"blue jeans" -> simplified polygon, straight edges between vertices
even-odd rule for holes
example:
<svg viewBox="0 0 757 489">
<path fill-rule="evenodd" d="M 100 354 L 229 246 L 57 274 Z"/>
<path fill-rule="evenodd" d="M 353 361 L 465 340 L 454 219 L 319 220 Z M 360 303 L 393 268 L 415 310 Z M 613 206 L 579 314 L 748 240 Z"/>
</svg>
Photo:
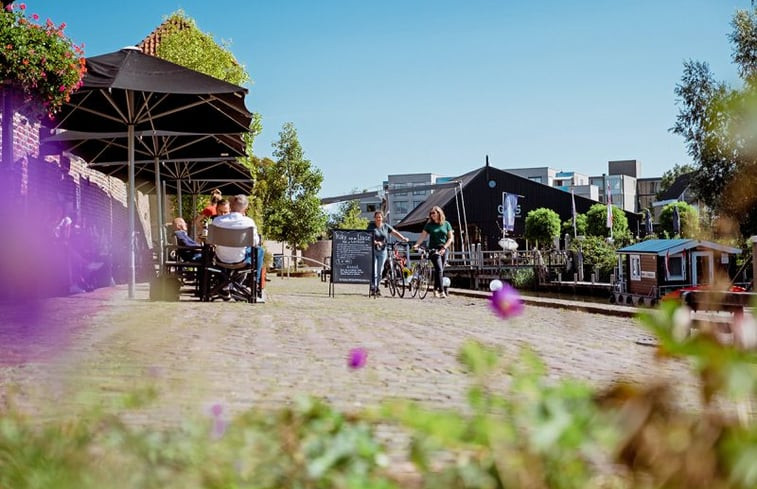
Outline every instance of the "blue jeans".
<svg viewBox="0 0 757 489">
<path fill-rule="evenodd" d="M 256 269 L 256 279 L 257 283 L 260 283 L 264 258 L 265 251 L 262 246 L 255 247 L 256 251 L 257 258 Z M 251 249 L 247 247 L 245 255 L 245 262 L 249 264 L 251 263 Z"/>
<path fill-rule="evenodd" d="M 372 289 L 378 290 L 379 286 L 380 280 L 383 270 L 384 264 L 387 258 L 387 252 L 386 248 L 379 251 L 374 249 L 373 260 L 373 268 L 372 285 Z"/>
</svg>

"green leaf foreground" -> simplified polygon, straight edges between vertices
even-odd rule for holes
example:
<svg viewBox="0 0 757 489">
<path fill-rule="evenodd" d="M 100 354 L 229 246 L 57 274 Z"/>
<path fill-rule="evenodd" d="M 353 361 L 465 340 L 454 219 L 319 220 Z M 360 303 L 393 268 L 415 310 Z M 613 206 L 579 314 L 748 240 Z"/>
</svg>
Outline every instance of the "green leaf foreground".
<svg viewBox="0 0 757 489">
<path fill-rule="evenodd" d="M 92 400 L 77 416 L 47 420 L 31 418 L 9 400 L 0 412 L 0 487 L 25 488 L 387 488 L 410 487 L 443 488 L 753 488 L 757 482 L 757 431 L 752 412 L 741 418 L 729 412 L 730 407 L 754 399 L 757 392 L 757 354 L 722 343 L 706 328 L 684 336 L 676 331 L 677 305 L 663 304 L 660 308 L 642 313 L 639 321 L 658 338 L 660 359 L 687 360 L 702 382 L 702 406 L 695 412 L 676 407 L 671 386 L 616 384 L 601 390 L 571 379 L 552 380 L 542 360 L 527 348 L 508 361 L 497 351 L 470 340 L 461 346 L 458 359 L 471 378 L 465 409 L 435 409 L 397 398 L 355 413 L 340 412 L 321 400 L 305 397 L 279 410 L 250 409 L 223 423 L 219 434 L 217 419 L 199 418 L 165 430 L 140 429 L 124 421 L 129 415 L 149 406 L 157 395 L 151 387 L 129 393 L 105 406 Z M 402 447 L 386 447 L 378 433 L 389 429 L 408 436 Z"/>
</svg>

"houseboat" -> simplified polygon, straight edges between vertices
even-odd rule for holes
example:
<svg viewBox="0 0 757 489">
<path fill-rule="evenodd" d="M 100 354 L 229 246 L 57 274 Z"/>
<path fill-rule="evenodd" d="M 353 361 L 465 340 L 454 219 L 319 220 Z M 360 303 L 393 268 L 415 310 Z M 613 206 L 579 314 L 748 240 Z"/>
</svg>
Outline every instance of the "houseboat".
<svg viewBox="0 0 757 489">
<path fill-rule="evenodd" d="M 654 305 L 667 293 L 686 287 L 714 284 L 716 276 L 733 277 L 737 271 L 735 256 L 741 253 L 740 249 L 713 242 L 690 239 L 655 239 L 640 242 L 617 250 L 618 265 L 610 299 L 614 303 L 637 305 Z"/>
</svg>

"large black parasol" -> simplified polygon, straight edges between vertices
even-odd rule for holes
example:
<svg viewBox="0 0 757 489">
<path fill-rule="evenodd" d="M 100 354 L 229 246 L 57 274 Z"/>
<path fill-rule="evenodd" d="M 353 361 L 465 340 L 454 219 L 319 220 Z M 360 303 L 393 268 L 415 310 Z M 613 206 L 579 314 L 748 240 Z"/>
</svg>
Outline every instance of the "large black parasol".
<svg viewBox="0 0 757 489">
<path fill-rule="evenodd" d="M 238 134 L 249 131 L 251 116 L 244 103 L 246 89 L 149 55 L 144 54 L 136 48 L 126 48 L 119 51 L 85 59 L 87 70 L 82 86 L 63 107 L 50 128 L 54 131 L 64 129 L 70 131 L 109 133 L 125 133 L 127 170 L 128 174 L 128 213 L 130 264 L 129 297 L 133 299 L 135 288 L 135 178 L 137 134 L 143 131 L 169 131 L 192 134 Z"/>
<path fill-rule="evenodd" d="M 158 256 L 161 267 L 164 261 L 163 250 L 165 242 L 163 217 L 165 210 L 161 180 L 166 179 L 166 189 L 176 191 L 180 198 L 183 187 L 190 193 L 200 193 L 212 184 L 228 192 L 250 194 L 252 185 L 250 171 L 230 158 L 245 156 L 245 144 L 240 134 L 196 134 L 154 130 L 135 132 L 134 145 L 135 183 L 138 187 L 146 180 L 154 182 L 158 208 L 159 250 Z M 52 135 L 43 128 L 40 132 L 41 146 L 40 151 L 44 154 L 56 154 L 67 151 L 85 159 L 90 166 L 106 174 L 128 181 L 128 138 L 126 133 L 110 133 L 71 131 L 62 130 Z"/>
</svg>

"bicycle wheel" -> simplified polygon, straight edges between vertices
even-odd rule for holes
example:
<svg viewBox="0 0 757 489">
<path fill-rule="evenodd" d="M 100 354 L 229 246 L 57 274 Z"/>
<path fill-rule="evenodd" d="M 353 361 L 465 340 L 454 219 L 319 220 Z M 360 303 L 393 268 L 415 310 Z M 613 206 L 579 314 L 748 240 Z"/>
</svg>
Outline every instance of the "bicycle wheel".
<svg viewBox="0 0 757 489">
<path fill-rule="evenodd" d="M 400 298 L 403 298 L 405 294 L 405 279 L 402 267 L 399 262 L 394 262 L 393 266 L 394 272 L 394 277 L 395 287 L 397 294 Z"/>
<path fill-rule="evenodd" d="M 394 272 L 393 268 L 390 264 L 386 272 L 386 283 L 389 289 L 391 296 L 394 297 L 396 293 L 396 286 L 395 281 L 393 276 Z"/>
<path fill-rule="evenodd" d="M 420 268 L 418 290 L 419 297 L 421 300 L 425 298 L 428 293 L 430 282 L 431 284 L 431 269 L 427 264 L 423 264 Z"/>
<path fill-rule="evenodd" d="M 411 267 L 412 272 L 409 279 L 407 284 L 409 293 L 411 298 L 415 298 L 418 292 L 419 276 L 419 268 L 417 264 L 413 263 Z"/>
</svg>

